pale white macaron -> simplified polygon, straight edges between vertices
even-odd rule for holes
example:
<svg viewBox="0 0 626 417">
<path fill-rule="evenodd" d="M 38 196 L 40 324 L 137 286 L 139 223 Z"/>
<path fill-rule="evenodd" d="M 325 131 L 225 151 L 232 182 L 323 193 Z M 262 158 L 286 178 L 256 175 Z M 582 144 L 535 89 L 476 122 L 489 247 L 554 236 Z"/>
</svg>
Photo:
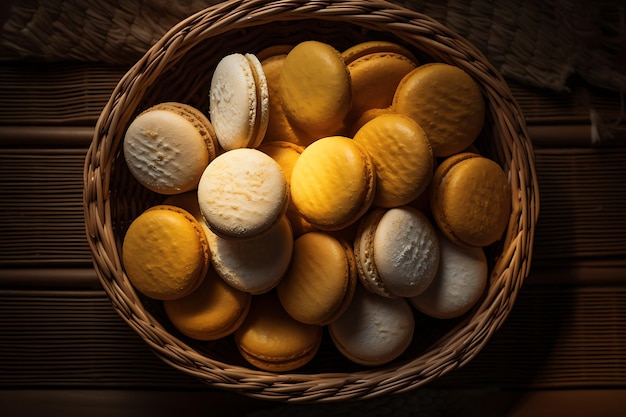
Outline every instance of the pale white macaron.
<svg viewBox="0 0 626 417">
<path fill-rule="evenodd" d="M 289 201 L 289 187 L 282 169 L 274 159 L 257 149 L 240 148 L 225 152 L 213 160 L 204 171 L 198 185 L 198 204 L 209 228 L 215 233 L 225 238 L 250 238 L 258 236 L 274 226 L 286 211 Z"/>
<path fill-rule="evenodd" d="M 131 123 L 125 133 L 123 144 L 124 157 L 131 174 L 145 187 L 160 194 L 169 195 L 181 193 L 195 189 L 204 170 L 210 161 L 216 157 L 218 143 L 214 130 L 209 120 L 202 112 L 188 104 L 172 102 L 165 102 L 153 106 L 139 114 Z"/>
<path fill-rule="evenodd" d="M 355 239 L 354 248 L 359 278 L 365 288 L 379 295 L 387 297 L 410 297 L 418 295 L 428 287 L 434 278 L 439 266 L 440 254 L 438 238 L 436 230 L 426 216 L 415 208 L 406 206 L 387 209 L 375 209 L 362 219 Z"/>
<path fill-rule="evenodd" d="M 355 363 L 368 366 L 379 366 L 398 358 L 408 347 L 412 340 L 415 324 L 413 312 L 406 298 L 390 298 L 382 297 L 367 290 L 358 284 L 353 297 L 347 311 L 328 326 L 332 341 L 342 355 Z"/>
<path fill-rule="evenodd" d="M 439 234 L 441 257 L 441 263 L 437 275 L 431 284 L 422 294 L 408 299 L 412 305 L 421 312 L 432 317 L 442 319 L 454 318 L 462 315 L 469 311 L 478 301 L 485 291 L 488 278 L 488 267 L 484 250 L 480 247 L 464 247 L 452 242 L 441 233 Z"/>
<path fill-rule="evenodd" d="M 212 77 L 209 95 L 209 109 L 210 119 L 214 127 L 219 143 L 224 150 L 229 150 L 245 147 L 255 148 L 261 143 L 267 130 L 269 115 L 269 99 L 268 84 L 261 63 L 255 55 L 235 53 L 224 57 L 218 62 Z"/>
<path fill-rule="evenodd" d="M 284 215 L 279 222 L 271 230 L 256 238 L 241 240 L 224 239 L 210 232 L 207 236 L 209 245 L 212 263 L 217 273 L 227 284 L 241 291 L 252 294 L 260 294 L 268 291 L 275 287 L 286 273 L 292 256 L 294 244 L 293 233 L 289 222 Z"/>
</svg>

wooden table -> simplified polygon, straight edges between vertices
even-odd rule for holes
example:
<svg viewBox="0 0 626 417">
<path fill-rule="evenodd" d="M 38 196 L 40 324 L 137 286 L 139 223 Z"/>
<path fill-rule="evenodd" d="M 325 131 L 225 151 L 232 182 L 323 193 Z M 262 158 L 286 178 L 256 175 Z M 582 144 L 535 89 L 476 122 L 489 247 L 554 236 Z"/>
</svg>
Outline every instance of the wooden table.
<svg viewBox="0 0 626 417">
<path fill-rule="evenodd" d="M 626 219 L 622 213 L 626 203 L 626 136 L 615 128 L 614 138 L 599 144 L 591 143 L 590 107 L 609 120 L 620 115 L 619 97 L 575 81 L 572 92 L 560 94 L 511 84 L 524 113 L 535 148 L 541 199 L 540 218 L 536 233 L 533 268 L 506 323 L 472 362 L 422 389 L 403 394 L 346 404 L 297 406 L 271 403 L 213 389 L 163 364 L 114 311 L 95 274 L 84 234 L 82 203 L 83 160 L 99 113 L 125 68 L 79 63 L 50 64 L 44 72 L 37 64 L 10 62 L 0 64 L 0 347 L 0 402 L 3 415 L 90 415 L 242 415 L 367 415 L 374 411 L 382 415 L 601 416 L 626 416 Z"/>
</svg>

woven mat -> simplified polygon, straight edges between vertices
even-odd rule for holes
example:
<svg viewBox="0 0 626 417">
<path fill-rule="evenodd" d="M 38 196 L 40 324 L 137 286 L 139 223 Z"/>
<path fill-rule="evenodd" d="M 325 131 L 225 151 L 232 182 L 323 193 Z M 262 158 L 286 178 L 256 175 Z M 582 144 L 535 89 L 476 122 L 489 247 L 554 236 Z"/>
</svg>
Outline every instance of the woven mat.
<svg viewBox="0 0 626 417">
<path fill-rule="evenodd" d="M 557 0 L 550 2 L 539 0 L 520 1 L 472 0 L 451 0 L 436 2 L 421 0 L 391 1 L 435 18 L 479 47 L 504 76 L 531 85 L 559 91 L 565 89 L 568 77 L 577 73 L 594 85 L 623 92 L 626 91 L 626 40 L 624 24 L 626 12 L 620 0 L 606 0 L 602 2 L 586 2 L 582 0 Z M 219 2 L 215 0 L 168 1 L 164 0 L 114 0 L 105 2 L 98 0 L 13 0 L 13 6 L 4 5 L 4 24 L 0 32 L 0 58 L 95 61 L 116 64 L 132 64 L 173 25 L 194 12 Z"/>
</svg>

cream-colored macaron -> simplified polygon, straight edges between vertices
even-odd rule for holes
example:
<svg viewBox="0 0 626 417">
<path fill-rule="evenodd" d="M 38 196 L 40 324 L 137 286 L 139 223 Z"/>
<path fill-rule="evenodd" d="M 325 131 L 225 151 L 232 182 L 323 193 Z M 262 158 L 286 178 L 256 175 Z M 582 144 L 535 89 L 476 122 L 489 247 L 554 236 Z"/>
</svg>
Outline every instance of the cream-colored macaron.
<svg viewBox="0 0 626 417">
<path fill-rule="evenodd" d="M 243 324 L 234 333 L 236 345 L 243 358 L 259 369 L 275 372 L 285 372 L 294 370 L 303 366 L 312 360 L 318 351 L 321 343 L 323 332 L 323 327 L 299 322 L 287 314 L 279 301 L 275 291 L 253 297 L 251 308 Z"/>
<path fill-rule="evenodd" d="M 410 344 L 414 333 L 415 321 L 411 307 L 406 298 L 390 298 L 382 297 L 366 290 L 358 284 L 350 305 L 344 314 L 328 326 L 332 341 L 342 355 L 355 363 L 367 366 L 378 366 L 386 364 L 399 357 L 406 351 Z"/>
<path fill-rule="evenodd" d="M 267 80 L 260 62 L 255 55 L 235 53 L 223 57 L 218 63 L 212 76 L 209 95 L 209 114 L 221 147 L 226 150 L 248 147 L 254 148 L 260 144 L 264 137 L 267 129 L 269 113 L 269 96 Z"/>
<path fill-rule="evenodd" d="M 482 130 L 485 118 L 485 105 L 482 93 L 477 82 L 466 72 L 458 67 L 443 63 L 430 63 L 419 66 L 404 77 L 398 86 L 393 100 L 392 107 L 395 112 L 407 115 L 415 120 L 424 130 L 432 146 L 434 155 L 438 157 L 445 157 L 462 151 L 472 144 Z"/>
<path fill-rule="evenodd" d="M 464 247 L 454 243 L 440 233 L 441 263 L 437 274 L 430 286 L 422 294 L 408 299 L 412 305 L 425 314 L 435 318 L 446 319 L 458 317 L 469 311 L 480 299 L 485 291 L 488 278 L 488 268 L 484 250 L 479 247 Z"/>
<path fill-rule="evenodd" d="M 174 300 L 163 301 L 164 308 L 167 316 L 176 329 L 185 335 L 194 339 L 203 341 L 216 340 L 231 334 L 242 324 L 248 313 L 252 296 L 247 293 L 238 290 L 228 285 L 218 276 L 213 268 L 210 268 L 201 285 L 187 296 Z"/>
<path fill-rule="evenodd" d="M 282 169 L 289 187 L 291 183 L 291 175 L 295 164 L 301 154 L 305 150 L 304 146 L 298 145 L 294 143 L 283 141 L 270 141 L 261 143 L 258 149 L 273 158 L 279 164 Z M 304 219 L 290 199 L 286 214 L 292 227 L 295 238 L 296 237 L 308 232 L 318 230 L 314 226 Z"/>
<path fill-rule="evenodd" d="M 198 200 L 201 211 L 208 225 L 213 232 L 225 238 L 251 238 L 264 233 L 277 223 L 286 210 L 289 203 L 289 187 L 280 165 L 271 157 L 257 149 L 240 148 L 223 153 L 212 161 L 205 170 L 198 185 Z"/>
<path fill-rule="evenodd" d="M 130 281 L 139 292 L 153 299 L 166 300 L 181 298 L 189 294 L 200 285 L 206 274 L 210 264 L 209 246 L 203 229 L 193 216 L 181 208 L 167 205 L 158 205 L 143 212 L 131 223 L 124 237 L 122 248 L 122 257 L 124 269 Z"/>
<path fill-rule="evenodd" d="M 404 205 L 413 200 L 423 192 L 429 184 L 433 175 L 434 158 L 430 143 L 423 130 L 414 120 L 404 115 L 390 113 L 381 115 L 363 125 L 354 136 L 354 141 L 362 145 L 371 157 L 374 163 L 377 177 L 376 186 L 376 193 L 373 205 L 380 207 L 394 207 Z"/>
<path fill-rule="evenodd" d="M 284 112 L 292 125 L 314 137 L 319 138 L 338 134 L 343 128 L 344 119 L 350 108 L 352 99 L 350 75 L 341 55 L 335 48 L 328 44 L 317 41 L 311 40 L 299 43 L 289 52 L 283 64 L 279 82 L 279 92 Z"/>
<path fill-rule="evenodd" d="M 301 236 L 295 241 L 293 254 L 288 271 L 277 286 L 277 292 L 282 305 L 293 318 L 306 324 L 326 325 L 334 321 L 343 313 L 350 303 L 357 281 L 357 270 L 351 246 L 335 238 L 329 234 L 321 232 L 311 232 Z"/>
<path fill-rule="evenodd" d="M 218 142 L 212 125 L 204 114 L 192 106 L 183 103 L 167 102 L 158 104 L 139 114 L 130 124 L 125 134 L 123 142 L 123 151 L 126 163 L 131 173 L 143 186 L 157 193 L 168 195 L 180 193 L 195 189 L 202 173 L 210 161 L 216 157 Z"/>
<path fill-rule="evenodd" d="M 307 221 L 321 230 L 338 230 L 344 228 L 357 221 L 370 207 L 374 198 L 376 186 L 376 178 L 375 167 L 371 158 L 361 145 L 351 139 L 340 136 L 332 136 L 319 139 L 307 147 L 301 154 L 293 168 L 291 179 L 291 194 L 293 202 L 298 210 Z"/>
<path fill-rule="evenodd" d="M 501 238 L 508 224 L 511 211 L 511 191 L 507 176 L 501 167 L 493 160 L 473 153 L 460 153 L 445 159 L 436 169 L 430 188 L 430 196 L 429 200 L 433 216 L 438 226 L 448 238 L 459 244 L 469 246 L 488 246 Z"/>
<path fill-rule="evenodd" d="M 293 234 L 288 220 L 284 215 L 277 224 L 268 231 L 257 237 L 248 239 L 224 239 L 211 232 L 207 235 L 211 256 L 212 263 L 219 276 L 231 286 L 247 293 L 256 294 L 264 293 L 275 287 L 285 274 L 289 266 L 293 250 Z"/>
<path fill-rule="evenodd" d="M 412 207 L 405 206 L 395 208 L 374 210 L 361 221 L 354 244 L 354 249 L 360 281 L 369 290 L 383 297 L 409 297 L 417 295 L 424 291 L 433 280 L 439 266 L 440 256 L 439 244 L 436 229 L 422 213 Z"/>
</svg>

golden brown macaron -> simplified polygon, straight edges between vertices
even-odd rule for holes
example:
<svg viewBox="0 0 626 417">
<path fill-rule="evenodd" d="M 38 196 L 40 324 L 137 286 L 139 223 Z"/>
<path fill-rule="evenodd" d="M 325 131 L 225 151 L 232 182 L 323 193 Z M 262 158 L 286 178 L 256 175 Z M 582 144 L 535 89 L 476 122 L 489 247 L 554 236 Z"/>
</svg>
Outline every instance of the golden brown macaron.
<svg viewBox="0 0 626 417">
<path fill-rule="evenodd" d="M 214 340 L 230 335 L 242 324 L 247 315 L 251 302 L 251 295 L 233 288 L 224 282 L 216 273 L 214 269 L 210 268 L 201 285 L 187 296 L 174 300 L 163 301 L 165 311 L 172 324 L 183 334 L 194 339 L 203 341 Z"/>
<path fill-rule="evenodd" d="M 289 316 L 280 303 L 275 291 L 261 295 L 254 296 L 250 310 L 242 325 L 235 332 L 235 342 L 240 353 L 249 363 L 260 369 L 275 372 L 287 372 L 303 366 L 309 362 L 316 354 L 320 346 L 324 327 L 302 323 Z"/>
<path fill-rule="evenodd" d="M 343 53 L 351 77 L 352 91 L 352 106 L 347 118 L 350 122 L 358 120 L 365 111 L 372 109 L 384 109 L 390 107 L 398 85 L 405 75 L 417 67 L 417 62 L 414 56 L 407 50 L 399 45 L 390 42 L 378 41 L 369 41 L 349 49 Z"/>
<path fill-rule="evenodd" d="M 131 282 L 139 292 L 151 298 L 159 300 L 169 300 L 184 297 L 198 287 L 206 275 L 210 262 L 208 241 L 202 228 L 193 216 L 181 208 L 167 205 L 159 205 L 146 210 L 131 223 L 125 235 L 122 248 L 122 255 L 125 272 Z"/>
<path fill-rule="evenodd" d="M 294 165 L 305 148 L 294 143 L 283 141 L 272 141 L 262 143 L 258 149 L 273 158 L 281 167 L 288 185 L 290 186 L 291 182 L 291 176 Z M 292 226 L 293 232 L 296 237 L 308 232 L 318 230 L 304 219 L 290 199 L 286 214 Z"/>
<path fill-rule="evenodd" d="M 175 206 L 181 208 L 193 216 L 201 226 L 207 237 L 210 232 L 210 230 L 199 207 L 198 200 L 197 190 L 187 192 L 168 196 L 161 204 Z"/>
<path fill-rule="evenodd" d="M 268 125 L 263 142 L 278 141 L 284 141 L 294 143 L 298 145 L 305 146 L 312 142 L 315 138 L 300 129 L 294 128 L 284 113 L 280 98 L 280 91 L 279 82 L 282 69 L 288 50 L 280 49 L 264 51 L 264 55 L 268 55 L 261 62 L 268 85 L 269 101 Z M 270 54 L 277 53 L 274 55 Z"/>
<path fill-rule="evenodd" d="M 458 67 L 443 63 L 429 63 L 418 67 L 405 76 L 398 86 L 392 102 L 393 111 L 410 116 L 423 128 L 433 148 L 434 155 L 438 157 L 445 157 L 460 152 L 470 146 L 482 130 L 485 117 L 485 105 L 483 97 L 477 82 L 466 72 Z"/>
<path fill-rule="evenodd" d="M 304 323 L 324 326 L 336 320 L 347 308 L 353 295 L 357 280 L 356 264 L 351 247 L 326 233 L 320 232 L 311 232 L 303 235 L 296 239 L 290 266 L 286 274 L 277 286 L 277 292 L 281 303 L 289 315 L 295 319 Z"/>
<path fill-rule="evenodd" d="M 374 198 L 376 186 L 376 178 L 375 167 L 371 158 L 361 145 L 351 139 L 340 136 L 332 136 L 317 140 L 307 147 L 300 156 L 294 166 L 291 177 L 291 194 L 293 202 L 300 213 L 308 222 L 321 230 L 329 231 L 342 229 L 357 221 L 360 216 L 370 207 Z"/>
<path fill-rule="evenodd" d="M 366 123 L 354 136 L 354 141 L 362 145 L 374 162 L 376 174 L 376 192 L 373 205 L 386 208 L 404 205 L 413 200 L 425 190 L 432 178 L 434 159 L 430 143 L 423 130 L 414 120 L 405 115 L 389 113 L 381 115 Z"/>
<path fill-rule="evenodd" d="M 352 98 L 350 74 L 339 52 L 329 44 L 317 41 L 305 41 L 296 45 L 288 54 L 283 64 L 279 82 L 280 97 L 283 109 L 290 123 L 295 127 L 316 138 L 334 135 L 343 129 L 344 119 L 350 109 Z"/>
<path fill-rule="evenodd" d="M 499 240 L 506 229 L 511 211 L 511 191 L 506 173 L 495 161 L 473 153 L 462 153 L 447 158 L 436 169 L 430 189 L 430 203 L 433 216 L 437 224 L 444 234 L 455 243 L 466 246 L 487 246 Z"/>
</svg>

